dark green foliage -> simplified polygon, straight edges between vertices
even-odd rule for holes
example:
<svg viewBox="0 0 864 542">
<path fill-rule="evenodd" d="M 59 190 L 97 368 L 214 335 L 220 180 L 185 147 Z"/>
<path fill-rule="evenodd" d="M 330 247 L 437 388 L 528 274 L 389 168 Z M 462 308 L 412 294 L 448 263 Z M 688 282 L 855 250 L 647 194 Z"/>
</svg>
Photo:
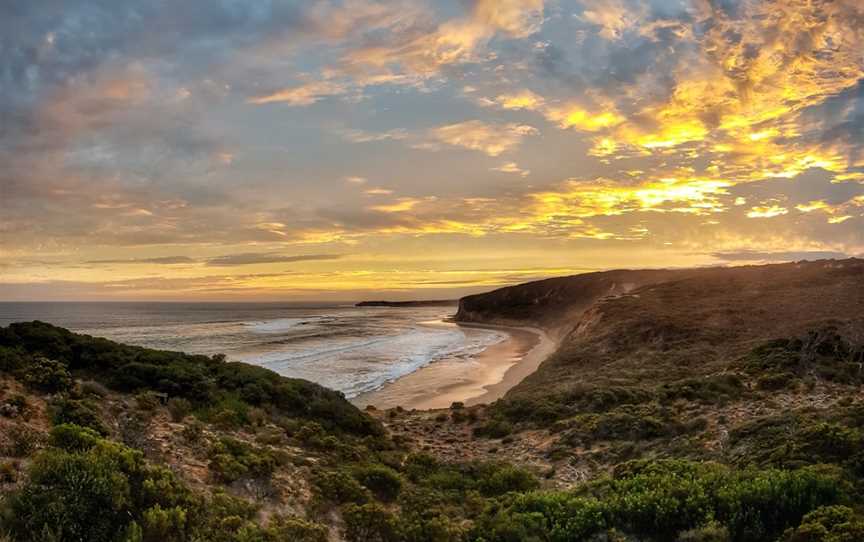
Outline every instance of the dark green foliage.
<svg viewBox="0 0 864 542">
<path fill-rule="evenodd" d="M 61 362 L 57 361 L 41 356 L 34 356 L 31 360 L 22 367 L 18 372 L 23 382 L 28 386 L 37 390 L 49 393 L 55 393 L 67 391 L 72 387 L 72 378 L 66 366 Z"/>
<path fill-rule="evenodd" d="M 508 436 L 513 432 L 513 428 L 512 424 L 504 420 L 493 418 L 482 425 L 474 429 L 474 435 L 483 438 L 502 438 Z"/>
<path fill-rule="evenodd" d="M 563 431 L 562 441 L 572 446 L 589 446 L 600 441 L 643 442 L 661 438 L 669 438 L 689 433 L 699 432 L 705 429 L 706 421 L 702 418 L 683 417 L 675 414 L 668 408 L 652 403 L 640 405 L 623 405 L 604 413 L 577 415 L 570 419 L 559 422 L 552 427 L 553 431 Z"/>
<path fill-rule="evenodd" d="M 156 350 L 119 344 L 108 340 L 79 334 L 42 322 L 12 323 L 0 331 L 0 369 L 23 371 L 40 364 L 41 369 L 23 380 L 53 391 L 61 391 L 68 373 L 88 377 L 117 390 L 125 392 L 158 392 L 186 399 L 201 408 L 211 409 L 227 401 L 239 401 L 248 406 L 274 408 L 279 414 L 316 421 L 327 429 L 363 436 L 381 436 L 383 432 L 379 424 L 345 400 L 342 394 L 303 380 L 285 378 L 267 369 L 242 363 L 225 362 L 223 357 L 211 357 Z M 232 423 L 244 423 L 242 418 L 227 420 Z M 47 367 L 50 378 L 44 376 Z"/>
<path fill-rule="evenodd" d="M 763 389 L 777 389 L 788 386 L 794 381 L 810 375 L 833 382 L 848 384 L 861 384 L 864 380 L 864 371 L 861 366 L 864 361 L 864 348 L 854 344 L 838 332 L 836 328 L 828 327 L 823 329 L 812 331 L 802 338 L 774 340 L 756 348 L 739 363 L 743 370 L 759 376 L 759 386 Z"/>
<path fill-rule="evenodd" d="M 12 516 L 8 522 L 18 540 L 40 540 L 39 534 L 47 527 L 57 540 L 86 540 L 95 542 L 116 540 L 117 526 L 126 523 L 125 511 L 129 508 L 131 495 L 129 480 L 118 464 L 122 460 L 107 453 L 76 454 L 57 450 L 44 453 L 37 458 L 29 472 L 30 480 L 21 492 L 13 497 L 10 506 Z"/>
<path fill-rule="evenodd" d="M 267 449 L 257 447 L 239 440 L 223 437 L 211 447 L 209 469 L 220 482 L 230 483 L 242 478 L 248 478 L 269 479 L 277 465 L 277 457 Z"/>
<path fill-rule="evenodd" d="M 700 464 L 681 461 L 662 461 L 624 464 L 612 479 L 595 484 L 580 494 L 554 493 L 529 493 L 515 496 L 499 508 L 489 508 L 477 524 L 476 535 L 490 541 L 531 540 L 569 541 L 585 539 L 613 527 L 625 532 L 657 540 L 673 540 L 681 533 L 701 529 L 715 519 L 728 531 L 730 539 L 739 542 L 759 542 L 773 539 L 787 528 L 798 524 L 804 514 L 823 505 L 836 503 L 844 498 L 843 490 L 835 477 L 812 470 L 788 471 L 771 470 L 755 471 L 735 471 L 718 464 Z"/>
<path fill-rule="evenodd" d="M 0 371 L 14 373 L 18 371 L 30 361 L 26 353 L 22 348 L 14 346 L 12 342 L 4 343 L 0 340 L 0 355 Z M 3 328 L 0 328 L 0 334 L 3 334 Z"/>
<path fill-rule="evenodd" d="M 706 403 L 724 402 L 740 398 L 747 391 L 744 382 L 738 374 L 713 375 L 705 378 L 690 378 L 668 384 L 661 385 L 658 389 L 659 399 L 666 401 L 677 400 L 681 399 Z"/>
<path fill-rule="evenodd" d="M 822 463 L 838 464 L 847 468 L 857 477 L 864 475 L 861 451 L 864 447 L 864 412 L 858 405 L 849 408 L 833 410 L 830 416 L 805 412 L 795 412 L 755 419 L 733 430 L 730 435 L 731 457 L 740 464 L 766 465 L 793 468 Z"/>
<path fill-rule="evenodd" d="M 108 430 L 102 420 L 98 412 L 98 406 L 93 401 L 85 399 L 72 399 L 63 397 L 58 399 L 51 404 L 52 418 L 53 425 L 71 424 L 92 429 L 103 436 L 108 434 Z"/>
<path fill-rule="evenodd" d="M 88 395 L 99 398 L 105 398 L 110 392 L 106 387 L 98 382 L 90 380 L 91 381 L 84 381 L 80 383 L 80 391 L 82 395 L 86 396 Z"/>
<path fill-rule="evenodd" d="M 95 542 L 117 540 L 133 520 L 143 528 L 144 540 L 184 541 L 194 522 L 200 519 L 201 503 L 168 470 L 146 466 L 141 454 L 116 443 L 100 439 L 87 429 L 64 426 L 55 430 L 51 440 L 66 447 L 49 449 L 37 455 L 29 471 L 28 481 L 18 492 L 11 495 L 4 509 L 4 526 L 10 529 L 16 540 L 37 542 L 44 539 L 47 532 L 55 540 L 66 541 L 85 540 Z M 170 526 L 171 533 L 152 531 L 165 527 L 165 521 L 177 520 L 178 506 L 187 521 Z"/>
<path fill-rule="evenodd" d="M 99 433 L 89 428 L 71 424 L 61 424 L 51 429 L 49 442 L 51 446 L 72 452 L 82 452 L 90 449 L 100 442 L 100 437 Z"/>
<path fill-rule="evenodd" d="M 801 523 L 797 528 L 788 530 L 782 538 L 782 542 L 856 542 L 864 540 L 864 518 L 856 514 L 854 510 L 846 506 L 829 506 L 819 508 L 805 515 Z"/>
<path fill-rule="evenodd" d="M 403 483 L 401 477 L 397 472 L 390 468 L 382 465 L 370 465 L 356 468 L 353 473 L 354 477 L 364 486 L 370 490 L 378 499 L 385 501 L 392 501 L 396 499 L 402 487 Z"/>
<path fill-rule="evenodd" d="M 315 473 L 314 482 L 316 490 L 316 494 L 321 502 L 333 504 L 341 504 L 350 503 L 361 504 L 366 502 L 370 499 L 369 491 L 362 486 L 355 478 L 348 473 L 341 470 L 336 470 L 330 471 L 320 470 Z"/>
<path fill-rule="evenodd" d="M 750 389 L 760 376 L 745 366 L 696 378 L 682 370 L 663 382 L 598 381 L 550 394 L 503 400 L 484 410 L 456 405 L 447 413 L 460 423 L 483 411 L 483 421 L 474 430 L 475 435 L 510 440 L 525 426 L 542 426 L 559 435 L 559 448 L 577 461 L 610 467 L 626 458 L 652 458 L 617 465 L 611 476 L 596 478 L 568 492 L 542 490 L 538 479 L 528 470 L 497 462 L 449 463 L 424 453 L 411 453 L 382 437 L 381 427 L 338 395 L 306 382 L 285 379 L 263 369 L 213 358 L 127 347 L 35 323 L 0 328 L 0 367 L 19 378 L 37 355 L 56 360 L 77 378 L 97 379 L 115 389 L 147 397 L 168 393 L 167 409 L 175 421 L 194 413 L 183 438 L 209 457 L 213 477 L 224 484 L 243 479 L 265 485 L 286 454 L 268 446 L 301 445 L 309 454 L 301 460 L 312 468 L 315 499 L 310 512 L 323 519 L 338 506 L 347 540 L 377 542 L 549 542 L 635 540 L 647 542 L 754 542 L 782 540 L 786 542 L 848 542 L 861 539 L 862 519 L 844 503 L 859 502 L 864 489 L 864 408 L 852 399 L 824 408 L 761 417 L 759 412 L 741 423 L 737 404 L 716 418 L 710 412 L 729 403 L 768 396 Z M 48 450 L 38 453 L 27 476 L 16 476 L 22 488 L 5 500 L 0 531 L 9 530 L 16 541 L 211 542 L 324 542 L 328 532 L 322 525 L 297 518 L 274 518 L 265 526 L 258 524 L 255 506 L 219 493 L 208 498 L 194 493 L 169 471 L 147 464 L 140 453 L 105 439 L 108 408 L 99 408 L 98 396 L 82 387 L 56 396 L 50 405 L 54 423 Z M 821 379 L 850 384 L 846 363 L 857 364 L 857 350 L 824 334 L 817 340 L 778 344 L 760 352 L 757 359 L 771 362 L 762 376 L 790 379 L 787 388 L 801 390 L 801 375 L 811 371 Z M 232 438 L 204 438 L 198 418 L 221 428 L 257 433 L 256 444 Z M 112 409 L 120 439 L 145 432 Z M 659 459 L 685 455 L 691 458 L 715 458 L 734 464 Z M 717 434 L 726 427 L 732 430 L 718 445 Z M 397 418 L 410 416 L 401 410 L 392 410 Z"/>
<path fill-rule="evenodd" d="M 194 540 L 213 542 L 280 542 L 284 540 L 303 542 L 325 542 L 327 530 L 323 526 L 295 518 L 275 518 L 266 528 L 255 524 L 255 507 L 244 501 L 218 493 L 207 499 L 195 495 L 167 469 L 147 465 L 141 453 L 101 438 L 92 430 L 70 425 L 62 425 L 52 429 L 51 442 L 55 447 L 38 454 L 30 467 L 26 484 L 2 503 L 2 528 L 8 530 L 14 540 L 22 542 L 44 542 L 49 539 L 64 542 L 186 542 Z"/>
<path fill-rule="evenodd" d="M 343 514 L 345 525 L 345 537 L 352 542 L 401 542 L 399 521 L 391 512 L 379 505 L 371 503 L 357 506 L 353 504 L 346 506 Z"/>
<path fill-rule="evenodd" d="M 272 521 L 266 530 L 267 535 L 264 539 L 265 541 L 280 542 L 288 541 L 295 542 L 327 542 L 328 538 L 328 530 L 322 525 L 298 518 L 278 518 Z"/>
<path fill-rule="evenodd" d="M 18 464 L 15 462 L 4 462 L 0 464 L 0 484 L 15 483 L 18 477 Z"/>
</svg>

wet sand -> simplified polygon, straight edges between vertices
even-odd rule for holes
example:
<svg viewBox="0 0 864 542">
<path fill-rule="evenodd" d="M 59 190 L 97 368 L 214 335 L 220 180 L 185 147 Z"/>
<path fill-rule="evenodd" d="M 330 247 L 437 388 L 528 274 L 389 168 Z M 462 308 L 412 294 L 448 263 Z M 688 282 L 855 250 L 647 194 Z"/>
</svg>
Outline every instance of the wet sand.
<svg viewBox="0 0 864 542">
<path fill-rule="evenodd" d="M 407 409 L 432 409 L 449 407 L 453 402 L 461 401 L 468 405 L 493 402 L 535 370 L 543 360 L 554 352 L 557 344 L 540 329 L 523 327 L 487 326 L 459 324 L 467 334 L 476 328 L 492 329 L 504 332 L 508 335 L 506 339 L 487 348 L 469 359 L 444 359 L 436 361 L 375 391 L 351 399 L 355 405 L 362 407 L 369 405 L 382 409 L 400 406 Z"/>
</svg>

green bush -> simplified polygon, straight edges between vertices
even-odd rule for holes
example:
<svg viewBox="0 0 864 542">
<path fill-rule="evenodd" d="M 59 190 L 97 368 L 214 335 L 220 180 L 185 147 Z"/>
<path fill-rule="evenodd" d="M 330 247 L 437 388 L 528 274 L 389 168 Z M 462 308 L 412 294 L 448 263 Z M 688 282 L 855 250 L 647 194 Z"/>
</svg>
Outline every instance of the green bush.
<svg viewBox="0 0 864 542">
<path fill-rule="evenodd" d="M 328 538 L 328 531 L 325 526 L 298 518 L 292 517 L 286 518 L 277 518 L 270 523 L 268 529 L 273 535 L 273 542 L 291 541 L 292 542 L 327 542 Z"/>
<path fill-rule="evenodd" d="M 322 527 L 299 520 L 274 521 L 267 529 L 250 523 L 255 517 L 255 507 L 245 501 L 217 492 L 208 499 L 195 495 L 168 469 L 147 465 L 141 453 L 111 441 L 101 439 L 93 430 L 67 425 L 56 427 L 52 432 L 52 444 L 58 445 L 35 456 L 21 489 L 10 494 L 2 505 L 2 524 L 17 542 L 74 541 L 101 542 L 188 542 L 196 539 L 217 542 L 279 542 L 286 539 L 321 542 Z"/>
<path fill-rule="evenodd" d="M 488 471 L 479 481 L 479 489 L 484 495 L 491 496 L 497 496 L 512 492 L 524 492 L 531 491 L 539 487 L 539 482 L 534 475 L 524 469 L 507 465 L 497 465 Z"/>
<path fill-rule="evenodd" d="M 318 470 L 314 476 L 314 484 L 318 498 L 325 503 L 342 504 L 348 503 L 361 504 L 366 503 L 369 499 L 369 492 L 351 475 L 341 470 L 330 471 Z"/>
<path fill-rule="evenodd" d="M 89 428 L 83 427 L 73 424 L 62 424 L 51 428 L 49 445 L 68 451 L 73 452 L 87 451 L 100 442 L 100 435 L 95 431 Z"/>
<path fill-rule="evenodd" d="M 24 383 L 31 388 L 48 393 L 56 393 L 68 391 L 73 387 L 73 381 L 71 375 L 63 363 L 41 356 L 35 356 L 32 360 L 21 369 L 21 376 Z"/>
<path fill-rule="evenodd" d="M 513 428 L 512 424 L 504 420 L 498 419 L 492 419 L 482 425 L 475 428 L 473 432 L 474 435 L 481 438 L 502 438 L 508 436 L 513 432 Z"/>
<path fill-rule="evenodd" d="M 805 515 L 797 528 L 787 530 L 782 538 L 782 542 L 856 542 L 864 540 L 864 519 L 857 515 L 854 510 L 846 506 L 830 506 L 819 508 Z"/>
<path fill-rule="evenodd" d="M 738 542 L 757 542 L 773 540 L 788 528 L 797 525 L 805 514 L 821 506 L 835 504 L 847 497 L 835 474 L 809 469 L 790 471 L 765 469 L 757 471 L 736 471 L 718 464 L 668 460 L 631 462 L 618 467 L 612 479 L 594 483 L 579 493 L 533 493 L 513 494 L 500 506 L 489 507 L 478 520 L 473 534 L 488 541 L 531 540 L 569 541 L 586 539 L 612 528 L 643 538 L 655 540 L 673 540 L 681 535 L 686 540 L 723 540 L 722 529 L 726 530 L 729 539 Z"/>
<path fill-rule="evenodd" d="M 365 466 L 354 469 L 353 475 L 361 484 L 367 488 L 381 500 L 386 501 L 392 501 L 396 499 L 402 487 L 403 483 L 400 475 L 391 468 L 381 465 L 372 465 L 370 466 Z"/>
<path fill-rule="evenodd" d="M 402 542 L 399 523 L 397 517 L 383 507 L 377 504 L 371 503 L 358 506 L 354 504 L 347 505 L 343 512 L 346 539 L 351 542 Z"/>
<path fill-rule="evenodd" d="M 96 381 L 88 380 L 80 383 L 80 392 L 84 395 L 91 395 L 99 398 L 103 398 L 109 395 L 109 390 L 103 385 Z"/>
<path fill-rule="evenodd" d="M 706 525 L 683 532 L 678 538 L 678 542 L 732 542 L 727 528 L 714 521 Z"/>
<path fill-rule="evenodd" d="M 61 398 L 51 403 L 52 419 L 53 425 L 71 424 L 92 429 L 102 435 L 107 435 L 109 432 L 102 420 L 95 403 L 86 399 L 77 399 Z"/>
<path fill-rule="evenodd" d="M 248 443 L 227 437 L 223 437 L 213 444 L 210 451 L 210 458 L 209 469 L 220 482 L 230 483 L 242 478 L 250 478 L 269 479 L 277 465 L 277 459 L 269 450 L 256 447 Z"/>
</svg>

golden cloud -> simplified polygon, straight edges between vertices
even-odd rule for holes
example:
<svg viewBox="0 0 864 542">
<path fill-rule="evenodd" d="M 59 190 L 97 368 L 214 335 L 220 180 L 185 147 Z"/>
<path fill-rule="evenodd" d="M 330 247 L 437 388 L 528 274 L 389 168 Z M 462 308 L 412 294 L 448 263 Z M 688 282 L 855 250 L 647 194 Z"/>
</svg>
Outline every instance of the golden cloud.
<svg viewBox="0 0 864 542">
<path fill-rule="evenodd" d="M 274 103 L 285 103 L 291 106 L 307 106 L 313 104 L 326 97 L 337 95 L 344 93 L 347 89 L 346 85 L 329 81 L 313 81 L 302 85 L 288 88 L 266 95 L 249 99 L 248 103 L 259 105 Z"/>
<path fill-rule="evenodd" d="M 771 205 L 755 206 L 751 208 L 747 215 L 748 218 L 771 218 L 787 214 L 789 212 L 787 208 L 774 204 Z"/>
<path fill-rule="evenodd" d="M 609 40 L 614 40 L 620 38 L 624 32 L 634 26 L 644 13 L 644 7 L 640 5 L 626 5 L 622 0 L 589 0 L 584 3 L 585 9 L 581 15 L 582 19 L 600 27 L 599 35 Z"/>
<path fill-rule="evenodd" d="M 504 173 L 513 173 L 525 177 L 530 174 L 530 170 L 526 170 L 521 168 L 516 162 L 508 162 L 496 167 L 492 168 L 491 167 L 492 171 L 496 171 Z"/>
<path fill-rule="evenodd" d="M 476 0 L 474 12 L 474 18 L 490 27 L 501 30 L 514 37 L 524 38 L 538 31 L 543 23 L 544 0 Z"/>
<path fill-rule="evenodd" d="M 535 135 L 539 132 L 531 126 L 512 123 L 504 125 L 491 124 L 476 120 L 436 127 L 430 134 L 433 139 L 450 145 L 478 151 L 494 157 L 513 149 L 520 144 L 523 138 L 527 136 Z"/>
</svg>

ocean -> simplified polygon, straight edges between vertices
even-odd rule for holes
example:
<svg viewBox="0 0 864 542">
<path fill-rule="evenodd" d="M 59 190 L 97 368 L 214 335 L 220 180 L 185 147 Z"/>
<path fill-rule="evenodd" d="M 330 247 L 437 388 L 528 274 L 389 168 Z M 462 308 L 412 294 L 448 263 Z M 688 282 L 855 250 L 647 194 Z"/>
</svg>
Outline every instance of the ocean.
<svg viewBox="0 0 864 542">
<path fill-rule="evenodd" d="M 486 348 L 505 339 L 507 335 L 499 331 L 464 327 L 444 320 L 453 314 L 455 307 L 358 307 L 342 304 L 255 303 L 48 302 L 42 303 L 0 302 L 0 327 L 18 321 L 42 320 L 81 333 L 108 338 L 119 342 L 153 348 L 209 355 L 224 353 L 229 359 L 263 366 L 285 376 L 306 379 L 340 391 L 350 398 L 375 390 L 436 360 L 469 359 Z"/>
</svg>

